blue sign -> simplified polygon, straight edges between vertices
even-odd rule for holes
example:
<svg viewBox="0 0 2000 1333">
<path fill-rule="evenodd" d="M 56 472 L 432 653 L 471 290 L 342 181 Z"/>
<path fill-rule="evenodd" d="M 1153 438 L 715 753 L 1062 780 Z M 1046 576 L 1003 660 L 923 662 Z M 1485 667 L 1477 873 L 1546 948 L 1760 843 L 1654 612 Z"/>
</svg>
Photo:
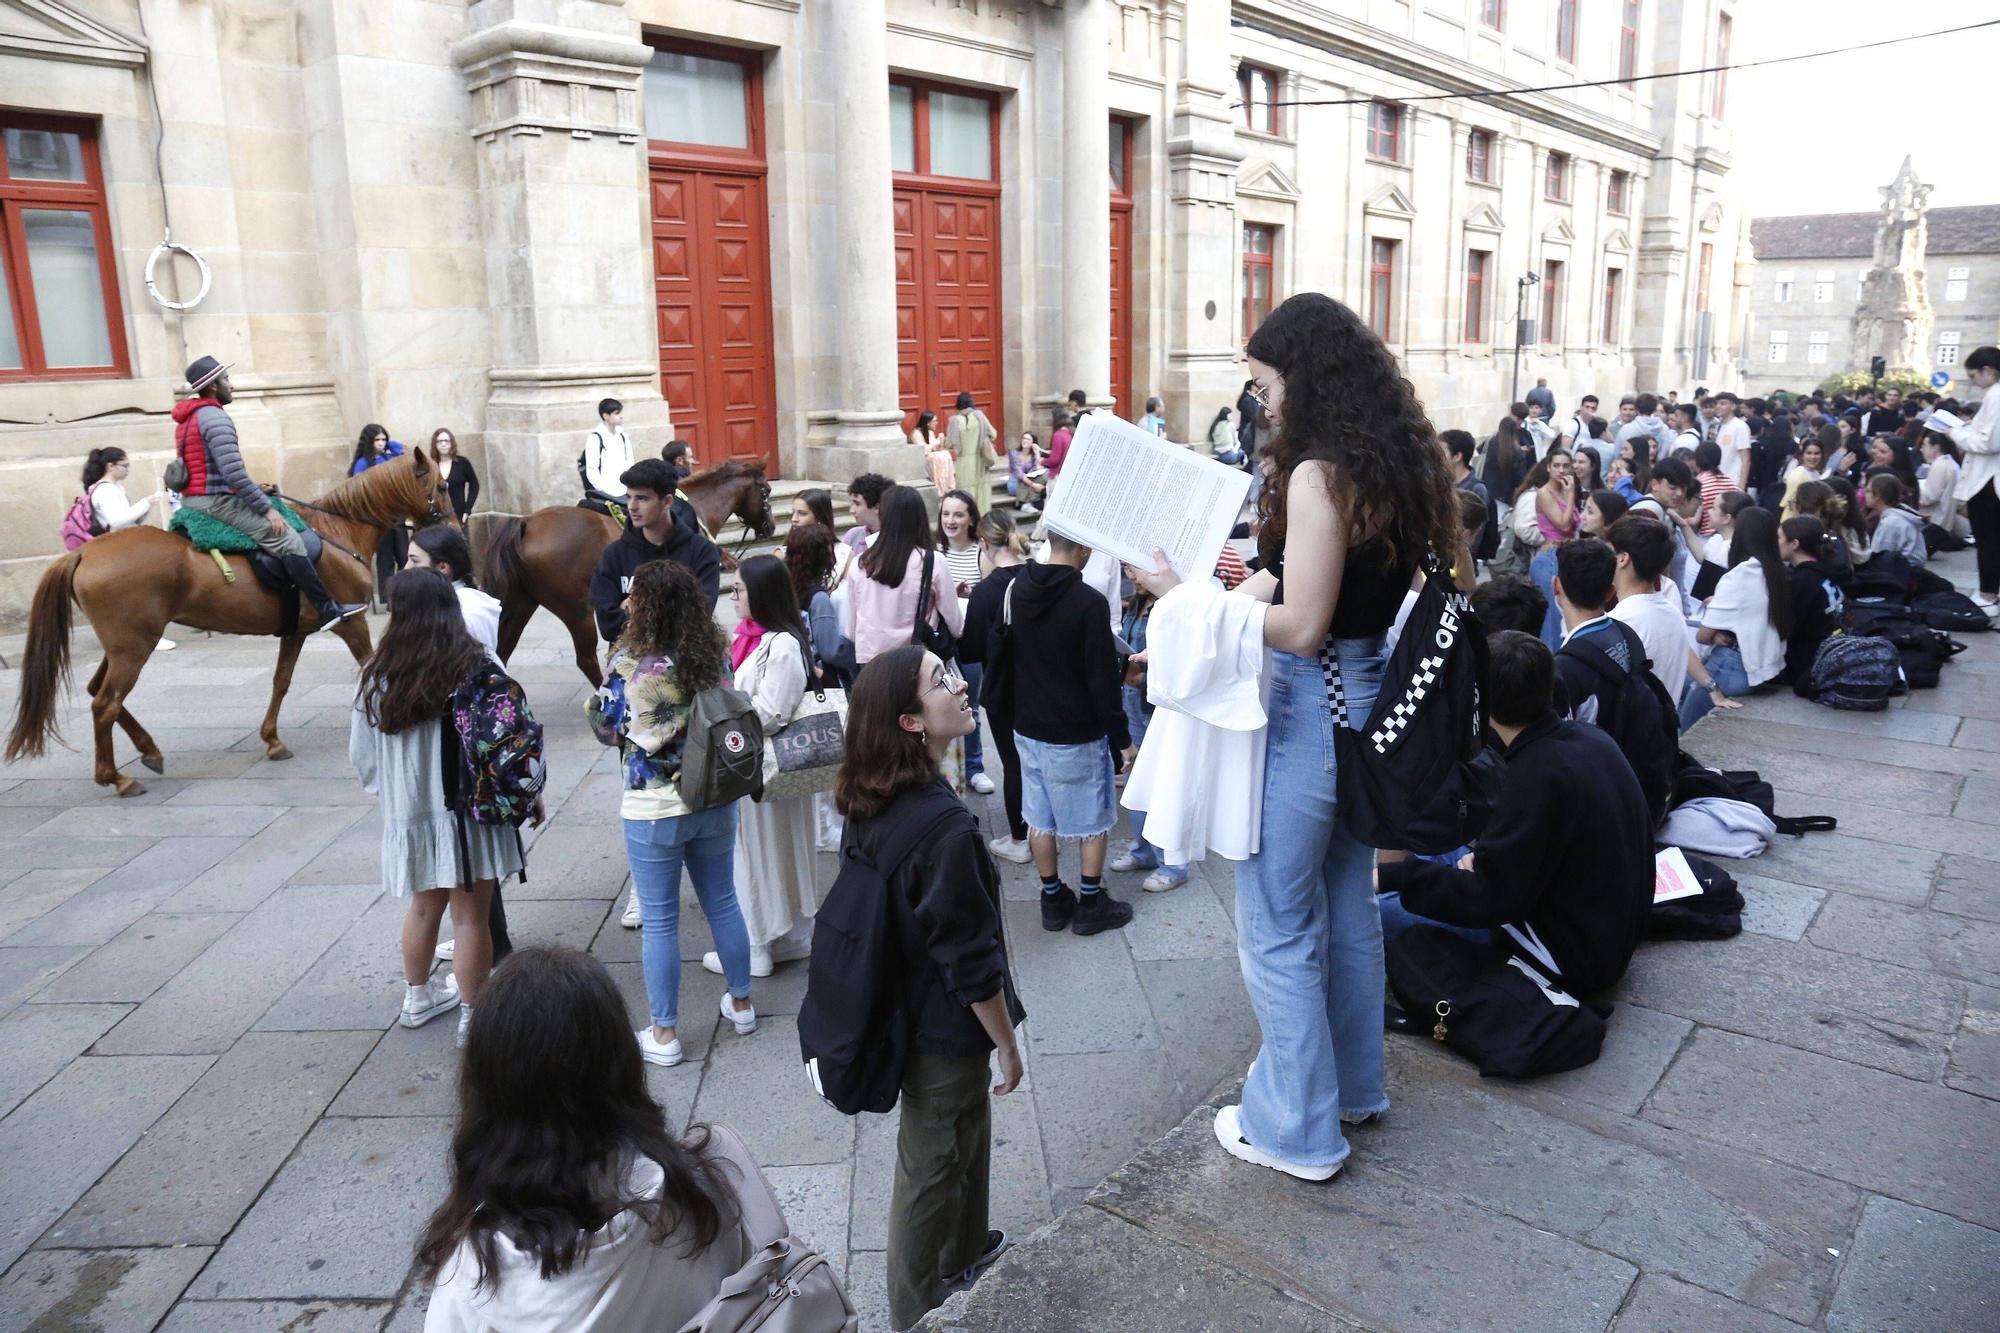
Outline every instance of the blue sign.
<svg viewBox="0 0 2000 1333">
<path fill-rule="evenodd" d="M 1933 389 L 1944 389 L 1950 384 L 1952 377 L 1950 373 L 1939 369 L 1930 378 L 1930 384 Z"/>
</svg>

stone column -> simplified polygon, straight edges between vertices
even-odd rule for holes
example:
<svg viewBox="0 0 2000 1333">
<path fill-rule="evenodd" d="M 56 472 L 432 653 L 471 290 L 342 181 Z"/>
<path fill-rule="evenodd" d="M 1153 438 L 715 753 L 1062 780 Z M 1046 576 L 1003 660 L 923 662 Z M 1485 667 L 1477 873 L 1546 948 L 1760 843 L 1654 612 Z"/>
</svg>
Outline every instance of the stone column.
<svg viewBox="0 0 2000 1333">
<path fill-rule="evenodd" d="M 575 458 L 605 396 L 624 403 L 626 427 L 640 456 L 657 456 L 672 430 L 661 394 L 639 78 L 651 55 L 621 4 L 589 0 L 478 0 L 471 8 L 470 33 L 450 50 L 472 97 L 492 346 L 486 421 L 486 484 L 495 510 L 518 513 L 578 495 Z"/>
<path fill-rule="evenodd" d="M 921 453 L 906 442 L 899 399 L 895 304 L 893 196 L 884 0 L 829 0 L 821 11 L 828 21 L 832 65 L 837 69 L 833 130 L 834 150 L 838 336 L 836 426 L 832 443 L 809 448 L 811 475 L 843 480 L 870 470 L 904 480 L 921 476 Z"/>
<path fill-rule="evenodd" d="M 1188 0 L 1184 11 L 1181 46 L 1174 60 L 1180 72 L 1173 89 L 1166 145 L 1168 196 L 1164 233 L 1167 266 L 1166 321 L 1167 370 L 1163 391 L 1171 421 L 1195 423 L 1208 421 L 1219 404 L 1234 404 L 1242 378 L 1236 327 L 1243 297 L 1237 286 L 1240 262 L 1235 189 L 1237 171 L 1245 153 L 1236 144 L 1230 99 L 1236 95 L 1230 59 L 1230 0 Z"/>
<path fill-rule="evenodd" d="M 1082 387 L 1092 405 L 1110 404 L 1109 109 L 1105 69 L 1109 40 L 1106 0 L 1066 0 L 1063 18 L 1062 260 L 1063 264 L 1062 392 Z M 1138 405 L 1120 403 L 1117 412 L 1131 419 L 1138 415 Z M 1135 386 L 1135 394 L 1144 395 L 1148 389 Z"/>
</svg>

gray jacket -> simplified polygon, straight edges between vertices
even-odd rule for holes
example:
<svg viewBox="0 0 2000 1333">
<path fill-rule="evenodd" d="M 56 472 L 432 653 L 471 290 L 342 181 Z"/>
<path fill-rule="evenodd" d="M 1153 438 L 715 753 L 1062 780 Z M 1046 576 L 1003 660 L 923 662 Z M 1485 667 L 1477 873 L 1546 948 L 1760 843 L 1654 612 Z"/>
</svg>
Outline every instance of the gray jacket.
<svg viewBox="0 0 2000 1333">
<path fill-rule="evenodd" d="M 271 508 L 268 498 L 250 476 L 242 459 L 237 435 L 229 414 L 218 405 L 208 403 L 197 410 L 196 421 L 208 459 L 208 494 L 227 492 L 260 515 Z"/>
<path fill-rule="evenodd" d="M 1919 566 L 1925 565 L 1928 557 L 1927 547 L 1923 537 L 1922 520 L 1919 515 L 1906 507 L 1900 506 L 1884 511 L 1873 534 L 1870 547 L 1871 556 L 1887 552 L 1903 555 Z"/>
</svg>

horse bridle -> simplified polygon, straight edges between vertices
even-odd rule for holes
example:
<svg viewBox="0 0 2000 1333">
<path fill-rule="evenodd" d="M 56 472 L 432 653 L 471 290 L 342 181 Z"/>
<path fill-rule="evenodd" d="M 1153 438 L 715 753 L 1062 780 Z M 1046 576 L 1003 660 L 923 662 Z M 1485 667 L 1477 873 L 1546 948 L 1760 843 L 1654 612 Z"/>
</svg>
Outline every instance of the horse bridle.
<svg viewBox="0 0 2000 1333">
<path fill-rule="evenodd" d="M 762 537 L 754 533 L 748 521 L 742 521 L 743 535 L 732 549 L 731 554 L 740 561 L 741 555 L 751 540 L 764 540 L 775 531 L 775 519 L 771 512 L 771 503 L 772 489 L 768 480 L 760 477 L 757 483 L 757 488 L 763 499 L 766 518 L 770 521 L 770 527 Z"/>
<path fill-rule="evenodd" d="M 278 492 L 272 493 L 295 508 L 301 508 L 329 515 L 342 521 L 376 529 L 385 533 L 399 524 L 375 522 L 354 517 Z M 438 502 L 438 493 L 434 490 L 426 490 L 430 508 L 426 520 L 433 525 L 451 521 L 442 511 Z M 366 567 L 369 563 L 365 558 L 324 533 L 319 533 L 321 540 L 355 559 Z"/>
</svg>

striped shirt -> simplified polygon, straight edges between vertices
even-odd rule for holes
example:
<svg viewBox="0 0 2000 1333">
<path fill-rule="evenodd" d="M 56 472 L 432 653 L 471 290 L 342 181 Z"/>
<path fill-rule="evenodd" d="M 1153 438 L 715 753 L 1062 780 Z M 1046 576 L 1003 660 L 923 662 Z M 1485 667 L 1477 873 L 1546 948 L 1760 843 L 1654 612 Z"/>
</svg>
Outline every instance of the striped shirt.
<svg viewBox="0 0 2000 1333">
<path fill-rule="evenodd" d="M 948 547 L 942 549 L 943 559 L 953 584 L 976 585 L 983 576 L 980 565 L 981 549 L 977 543 L 960 550 L 955 550 Z"/>
<path fill-rule="evenodd" d="M 1734 480 L 1720 471 L 1708 471 L 1700 474 L 1700 503 L 1698 515 L 1698 529 L 1703 536 L 1714 535 L 1718 501 L 1723 495 L 1741 490 Z"/>
</svg>

